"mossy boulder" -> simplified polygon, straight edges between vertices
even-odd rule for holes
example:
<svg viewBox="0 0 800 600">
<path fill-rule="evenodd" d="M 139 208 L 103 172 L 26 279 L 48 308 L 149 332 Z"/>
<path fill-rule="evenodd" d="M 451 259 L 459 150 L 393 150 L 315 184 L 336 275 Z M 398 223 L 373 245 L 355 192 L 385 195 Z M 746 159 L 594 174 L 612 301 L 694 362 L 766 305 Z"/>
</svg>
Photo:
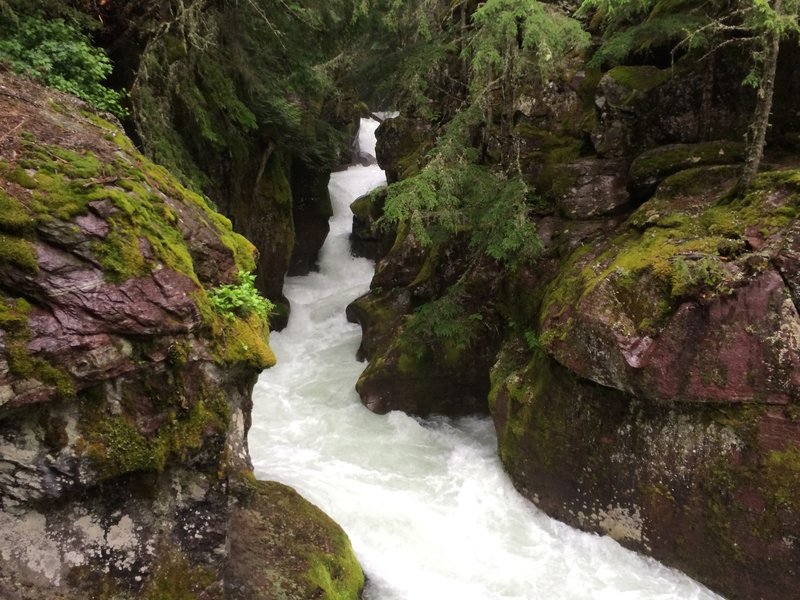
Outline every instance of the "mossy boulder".
<svg viewBox="0 0 800 600">
<path fill-rule="evenodd" d="M 255 482 L 248 496 L 233 510 L 231 528 L 231 548 L 226 571 L 225 599 L 230 600 L 304 600 L 317 597 L 322 600 L 359 600 L 365 579 L 345 532 L 325 514 L 291 488 L 275 482 Z"/>
<path fill-rule="evenodd" d="M 528 293 L 519 279 L 508 297 L 518 324 L 537 319 L 534 330 L 511 330 L 493 368 L 490 407 L 498 432 L 500 457 L 518 488 L 548 513 L 582 529 L 608 534 L 625 545 L 677 567 L 730 598 L 781 598 L 791 594 L 797 573 L 800 514 L 792 496 L 799 491 L 796 458 L 800 449 L 800 426 L 797 421 L 800 375 L 800 319 L 797 302 L 800 177 L 795 169 L 762 173 L 750 193 L 737 199 L 729 196 L 739 170 L 732 165 L 685 169 L 663 179 L 654 196 L 613 229 L 578 244 L 557 242 L 564 234 L 554 235 L 546 247 L 557 253 L 544 265 L 556 276 L 532 278 Z"/>
<path fill-rule="evenodd" d="M 643 153 L 635 158 L 629 169 L 629 187 L 631 194 L 637 201 L 641 202 L 651 197 L 660 182 L 670 175 L 682 170 L 711 165 L 739 164 L 744 161 L 745 143 L 722 140 L 690 144 L 674 144 L 658 147 Z"/>
<path fill-rule="evenodd" d="M 599 155 L 607 158 L 635 156 L 645 150 L 666 144 L 689 143 L 726 138 L 739 140 L 746 133 L 752 113 L 754 96 L 739 85 L 745 76 L 744 62 L 731 55 L 711 56 L 700 68 L 684 66 L 681 62 L 665 69 L 650 65 L 616 67 L 607 72 L 600 81 L 595 97 L 596 117 L 589 133 L 593 146 Z"/>
<path fill-rule="evenodd" d="M 206 199 L 182 186 L 172 175 L 137 152 L 116 122 L 88 111 L 86 104 L 0 71 L 0 205 L 0 522 L 5 536 L 0 561 L 0 596 L 22 600 L 89 598 L 104 599 L 223 599 L 223 572 L 229 549 L 229 518 L 237 496 L 248 497 L 252 477 L 247 446 L 252 387 L 259 372 L 276 361 L 268 345 L 268 322 L 257 314 L 221 310 L 211 301 L 209 292 L 255 269 L 254 249 Z M 339 541 L 328 548 L 338 557 L 318 556 L 309 568 L 320 588 L 337 590 L 341 572 L 357 591 L 360 571 Z"/>
<path fill-rule="evenodd" d="M 762 404 L 655 403 L 582 379 L 540 351 L 531 351 L 524 340 L 508 340 L 492 372 L 491 408 L 498 434 L 498 452 L 516 487 L 546 513 L 573 526 L 612 537 L 625 546 L 678 568 L 731 599 L 763 598 L 776 600 L 793 595 L 800 562 L 796 542 L 800 527 L 799 485 L 800 428 L 793 410 Z"/>
<path fill-rule="evenodd" d="M 433 138 L 432 127 L 426 120 L 407 117 L 401 115 L 395 118 L 384 120 L 376 131 L 377 142 L 376 149 L 378 164 L 386 172 L 387 182 L 393 183 L 401 179 L 405 179 L 416 174 L 424 163 L 425 154 L 433 145 Z"/>
<path fill-rule="evenodd" d="M 550 354 L 581 377 L 655 401 L 720 401 L 792 403 L 800 388 L 800 323 L 791 293 L 775 260 L 784 255 L 787 236 L 797 221 L 798 203 L 793 171 L 763 175 L 752 194 L 729 203 L 720 201 L 735 179 L 735 172 L 720 167 L 681 173 L 665 180 L 654 199 L 641 206 L 615 238 L 597 246 L 576 250 L 545 295 L 539 334 Z M 691 181 L 711 182 L 721 178 L 715 194 L 696 195 Z M 757 252 L 747 240 L 748 232 L 765 236 Z"/>
<path fill-rule="evenodd" d="M 387 227 L 378 221 L 383 214 L 383 210 L 386 199 L 386 188 L 382 187 L 371 193 L 355 200 L 350 207 L 353 213 L 353 223 L 351 237 L 351 248 L 354 254 L 378 261 L 389 252 L 397 236 L 397 227 Z"/>
<path fill-rule="evenodd" d="M 330 176 L 330 169 L 309 166 L 304 161 L 296 160 L 292 163 L 290 183 L 292 192 L 292 219 L 295 231 L 294 242 L 287 274 L 294 276 L 305 275 L 316 268 L 319 252 L 329 232 L 329 220 L 333 213 L 328 187 Z"/>
<path fill-rule="evenodd" d="M 442 414 L 455 416 L 486 412 L 486 394 L 488 390 L 488 371 L 500 342 L 501 320 L 493 298 L 499 291 L 500 281 L 496 265 L 488 261 L 474 263 L 466 260 L 465 240 L 457 239 L 427 247 L 420 245 L 408 231 L 401 227 L 395 246 L 378 265 L 370 292 L 350 305 L 347 310 L 348 318 L 362 326 L 362 342 L 359 354 L 370 361 L 355 387 L 366 406 L 378 414 L 398 410 L 417 415 Z"/>
</svg>

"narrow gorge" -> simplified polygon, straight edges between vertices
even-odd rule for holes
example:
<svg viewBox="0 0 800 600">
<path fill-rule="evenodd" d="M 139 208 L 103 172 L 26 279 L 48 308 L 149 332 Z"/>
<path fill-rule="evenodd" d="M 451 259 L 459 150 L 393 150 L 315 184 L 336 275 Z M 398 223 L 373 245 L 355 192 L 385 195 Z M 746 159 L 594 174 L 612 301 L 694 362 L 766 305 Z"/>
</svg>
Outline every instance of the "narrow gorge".
<svg viewBox="0 0 800 600">
<path fill-rule="evenodd" d="M 800 144 L 800 21 L 797 2 L 624 0 L 298 0 L 65 0 L 0 0 L 0 524 L 0 598 L 4 600 L 365 600 L 605 598 L 793 598 L 800 569 Z"/>
<path fill-rule="evenodd" d="M 453 597 L 465 600 L 548 598 L 554 599 L 615 598 L 710 600 L 718 597 L 687 578 L 623 549 L 610 539 L 583 534 L 546 517 L 517 493 L 503 470 L 496 453 L 497 440 L 489 417 L 415 419 L 399 412 L 377 417 L 361 404 L 353 386 L 366 365 L 355 360 L 361 331 L 345 319 L 345 305 L 366 291 L 374 270 L 371 261 L 350 256 L 351 202 L 385 181 L 378 166 L 355 166 L 332 175 L 330 186 L 333 211 L 330 234 L 321 252 L 319 273 L 288 279 L 284 288 L 293 308 L 287 329 L 270 337 L 279 364 L 263 373 L 253 392 L 254 409 L 249 444 L 256 475 L 292 485 L 343 525 L 367 574 L 366 600 L 420 600 Z M 372 131 L 377 123 L 362 119 L 362 130 Z"/>
</svg>

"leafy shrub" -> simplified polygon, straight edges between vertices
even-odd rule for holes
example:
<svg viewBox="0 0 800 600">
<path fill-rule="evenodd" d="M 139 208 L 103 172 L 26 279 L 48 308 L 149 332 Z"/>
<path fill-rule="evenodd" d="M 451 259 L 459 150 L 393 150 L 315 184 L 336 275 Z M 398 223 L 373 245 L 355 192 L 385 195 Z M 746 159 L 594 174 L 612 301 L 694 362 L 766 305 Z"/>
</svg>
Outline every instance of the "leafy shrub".
<svg viewBox="0 0 800 600">
<path fill-rule="evenodd" d="M 238 275 L 238 283 L 222 285 L 210 291 L 208 295 L 214 309 L 228 320 L 233 320 L 236 316 L 244 318 L 254 314 L 265 320 L 275 308 L 274 304 L 262 296 L 255 287 L 255 274 L 241 271 Z"/>
<path fill-rule="evenodd" d="M 10 14 L 0 13 L 0 29 L 4 33 L 0 39 L 0 61 L 8 64 L 12 70 L 33 77 L 56 89 L 73 94 L 100 109 L 108 111 L 122 117 L 126 112 L 121 103 L 124 94 L 108 88 L 102 83 L 112 70 L 111 62 L 102 49 L 93 46 L 90 39 L 73 23 L 60 18 L 48 19 L 36 14 Z"/>
</svg>

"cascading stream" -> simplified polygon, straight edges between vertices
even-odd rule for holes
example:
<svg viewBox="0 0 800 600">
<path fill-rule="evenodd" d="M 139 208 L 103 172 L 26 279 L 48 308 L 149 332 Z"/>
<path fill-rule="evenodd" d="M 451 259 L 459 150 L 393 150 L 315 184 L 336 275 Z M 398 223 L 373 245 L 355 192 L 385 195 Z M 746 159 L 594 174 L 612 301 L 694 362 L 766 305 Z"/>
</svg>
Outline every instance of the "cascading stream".
<svg viewBox="0 0 800 600">
<path fill-rule="evenodd" d="M 345 305 L 367 291 L 374 267 L 370 261 L 350 256 L 349 235 L 352 218 L 349 203 L 386 181 L 378 166 L 354 166 L 331 176 L 330 188 L 334 209 L 330 233 L 321 252 L 320 272 L 286 280 L 285 292 L 293 308 L 287 329 L 270 337 L 279 365 L 263 373 L 254 391 L 253 423 L 248 440 L 257 476 L 291 485 L 334 518 L 347 532 L 368 577 L 366 600 L 426 600 L 679 599 L 683 600 L 719 598 L 686 576 L 626 550 L 610 539 L 582 533 L 545 516 L 515 491 L 497 458 L 495 436 L 490 418 L 418 420 L 396 412 L 382 417 L 369 412 L 360 402 L 353 386 L 365 365 L 354 360 L 360 340 L 360 328 L 345 321 Z M 362 120 L 361 144 L 370 144 L 366 131 L 375 129 L 375 121 Z"/>
</svg>

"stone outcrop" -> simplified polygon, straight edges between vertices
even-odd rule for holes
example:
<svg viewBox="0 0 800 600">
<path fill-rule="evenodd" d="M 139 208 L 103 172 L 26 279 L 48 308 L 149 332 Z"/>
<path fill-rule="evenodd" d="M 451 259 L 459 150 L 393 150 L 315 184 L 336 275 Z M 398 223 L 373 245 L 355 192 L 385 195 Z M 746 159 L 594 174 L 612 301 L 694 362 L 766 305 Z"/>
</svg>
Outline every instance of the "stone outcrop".
<svg viewBox="0 0 800 600">
<path fill-rule="evenodd" d="M 348 320 L 362 325 L 362 341 L 358 355 L 371 361 L 357 382 L 356 388 L 366 406 L 378 413 L 400 410 L 417 415 L 443 414 L 462 415 L 486 412 L 486 397 L 489 387 L 488 371 L 501 340 L 500 318 L 493 300 L 500 284 L 495 264 L 474 264 L 466 259 L 465 241 L 457 239 L 431 251 L 420 244 L 408 230 L 402 229 L 390 253 L 378 262 L 369 293 L 353 302 L 347 309 Z M 436 326 L 441 323 L 448 329 L 440 331 Z"/>
<path fill-rule="evenodd" d="M 352 251 L 355 255 L 365 257 L 377 261 L 386 256 L 393 246 L 397 233 L 396 228 L 388 228 L 379 222 L 379 218 L 383 214 L 383 210 L 386 199 L 386 188 L 380 188 L 372 193 L 357 199 L 350 206 L 353 213 L 353 219 L 352 232 L 350 238 Z"/>
<path fill-rule="evenodd" d="M 250 421 L 250 393 L 258 372 L 274 363 L 265 320 L 256 315 L 219 311 L 210 299 L 218 285 L 235 283 L 239 272 L 255 269 L 253 245 L 231 230 L 230 222 L 161 168 L 139 154 L 117 124 L 95 114 L 77 100 L 0 72 L 0 303 L 0 522 L 4 533 L 0 548 L 0 596 L 12 600 L 92 598 L 223 598 L 225 565 L 237 558 L 229 553 L 229 522 L 237 499 L 251 497 L 251 468 L 245 440 Z"/>
<path fill-rule="evenodd" d="M 396 408 L 420 413 L 413 399 L 432 388 L 440 403 L 426 403 L 426 411 L 462 414 L 457 398 L 459 376 L 482 393 L 478 371 L 490 365 L 489 408 L 498 431 L 500 456 L 518 490 L 550 514 L 581 529 L 610 535 L 625 545 L 679 568 L 730 598 L 782 598 L 792 595 L 800 561 L 800 422 L 800 318 L 798 308 L 800 174 L 792 157 L 767 157 L 768 168 L 745 197 L 731 197 L 753 101 L 751 92 L 740 88 L 742 74 L 732 56 L 719 56 L 695 69 L 627 65 L 602 74 L 586 72 L 548 89 L 547 102 L 530 102 L 518 111 L 513 130 L 520 170 L 537 192 L 531 206 L 543 247 L 537 265 L 508 270 L 497 266 L 488 280 L 458 260 L 458 251 L 442 261 L 443 243 L 422 249 L 401 228 L 394 245 L 379 263 L 371 293 L 351 306 L 350 314 L 365 330 L 363 350 L 370 363 L 358 388 L 366 405 L 380 411 Z M 419 365 L 402 347 L 410 325 L 429 310 L 443 321 L 464 322 L 479 306 L 497 308 L 492 333 L 487 333 L 486 357 L 449 365 L 445 348 L 434 348 Z M 400 178 L 414 174 L 409 161 L 426 142 L 412 118 L 379 131 L 379 163 Z M 773 120 L 786 128 L 772 132 L 773 144 L 789 144 L 796 127 L 796 100 L 778 106 Z M 778 97 L 797 87 L 786 62 L 780 75 Z M 434 306 L 450 299 L 458 305 L 448 313 Z M 460 265 L 449 278 L 443 265 Z"/>
<path fill-rule="evenodd" d="M 626 545 L 671 563 L 732 598 L 784 597 L 797 574 L 798 504 L 791 499 L 798 494 L 800 427 L 795 418 L 800 390 L 800 319 L 794 298 L 793 251 L 797 226 L 797 170 L 762 174 L 754 191 L 741 200 L 721 201 L 735 181 L 736 172 L 724 166 L 686 170 L 664 180 L 655 196 L 635 211 L 613 236 L 569 251 L 543 297 L 535 349 L 520 340 L 507 342 L 493 371 L 492 411 L 499 434 L 500 456 L 518 487 L 550 514 L 582 528 L 608 534 Z"/>
</svg>

